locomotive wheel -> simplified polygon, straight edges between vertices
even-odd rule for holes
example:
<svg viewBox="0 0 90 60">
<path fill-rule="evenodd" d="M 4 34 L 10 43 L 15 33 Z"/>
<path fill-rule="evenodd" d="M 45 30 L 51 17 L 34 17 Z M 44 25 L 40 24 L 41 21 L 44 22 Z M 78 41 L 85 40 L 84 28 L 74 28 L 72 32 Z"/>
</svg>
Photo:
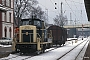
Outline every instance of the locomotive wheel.
<svg viewBox="0 0 90 60">
<path fill-rule="evenodd" d="M 46 52 L 44 51 L 46 50 L 42 50 L 42 53 Z"/>
<path fill-rule="evenodd" d="M 64 47 L 64 44 L 63 45 Z"/>
<path fill-rule="evenodd" d="M 36 53 L 38 56 L 41 52 L 42 51 L 37 51 Z"/>
<path fill-rule="evenodd" d="M 17 49 L 15 49 L 15 52 L 17 53 L 21 52 Z"/>
<path fill-rule="evenodd" d="M 25 53 L 19 52 L 20 55 L 23 55 Z"/>
</svg>

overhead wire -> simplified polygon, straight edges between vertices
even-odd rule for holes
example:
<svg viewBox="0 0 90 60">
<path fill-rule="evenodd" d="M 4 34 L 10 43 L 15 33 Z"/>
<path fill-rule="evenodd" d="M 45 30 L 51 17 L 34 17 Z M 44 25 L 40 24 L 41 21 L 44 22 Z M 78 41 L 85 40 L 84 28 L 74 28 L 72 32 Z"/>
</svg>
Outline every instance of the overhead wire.
<svg viewBox="0 0 90 60">
<path fill-rule="evenodd" d="M 77 2 L 69 0 L 66 1 L 68 1 L 80 4 L 85 4 L 83 3 Z"/>
<path fill-rule="evenodd" d="M 55 6 L 51 0 L 50 0 L 53 6 L 55 7 Z"/>
<path fill-rule="evenodd" d="M 47 7 L 40 3 L 38 4 L 43 5 L 41 6 L 45 7 L 45 9 L 49 9 L 48 10 L 53 12 L 56 13 L 58 12 L 52 11 L 52 10 L 47 8 Z"/>
<path fill-rule="evenodd" d="M 78 10 L 77 6 L 76 6 L 75 2 L 73 2 L 77 10 Z"/>
<path fill-rule="evenodd" d="M 72 0 L 72 1 L 69 0 L 69 1 L 74 3 L 74 4 L 77 9 L 78 10 L 79 10 L 76 5 L 75 3 L 81 4 L 80 7 L 83 3 L 84 6 L 84 3 L 76 2 Z M 82 10 L 82 8 L 80 11 L 80 15 Z M 85 11 L 85 10 L 84 9 L 84 11 Z"/>
<path fill-rule="evenodd" d="M 70 6 L 67 1 L 73 2 L 75 7 L 76 7 L 77 10 L 78 11 L 82 11 L 78 9 L 75 3 L 81 4 L 85 4 L 83 3 L 78 2 L 67 0 L 68 1 L 65 0 L 67 5 L 68 5 L 71 11 L 72 11 L 76 18 L 77 18 L 77 16 L 74 11 L 77 11 L 75 10 L 73 10 Z M 53 3 L 54 2 L 50 0 L 53 6 L 54 6 Z M 43 5 L 45 8 L 47 7 Z M 48 10 L 52 11 L 49 9 L 48 9 Z M 54 11 L 53 10 L 53 12 L 54 12 Z M 56 13 L 56 12 L 55 11 L 55 13 Z M 49 17 L 50 17 L 50 16 L 49 15 Z"/>
<path fill-rule="evenodd" d="M 56 7 L 53 3 L 54 2 L 55 4 L 55 1 L 53 0 L 53 1 L 52 3 L 52 0 L 50 0 L 52 4 L 54 7 L 55 8 Z M 57 13 L 59 13 L 58 11 Z M 59 10 L 59 7 L 58 8 Z"/>
<path fill-rule="evenodd" d="M 46 7 L 44 8 L 51 12 L 53 12 L 57 14 L 58 12 L 53 11 L 49 9 L 45 6 L 39 2 L 39 4 L 43 6 L 44 7 Z M 54 18 L 48 15 L 48 17 L 53 19 Z"/>
<path fill-rule="evenodd" d="M 69 4 L 68 4 L 66 0 L 65 0 L 67 4 L 75 16 L 76 18 L 76 15 L 73 11 Z"/>
<path fill-rule="evenodd" d="M 78 9 L 76 5 L 75 2 L 73 2 L 75 7 L 76 7 L 77 11 Z M 72 0 L 72 1 L 73 1 L 74 0 Z M 79 19 L 79 18 L 78 17 L 78 19 Z"/>
<path fill-rule="evenodd" d="M 76 14 L 72 11 L 74 11 L 70 6 L 66 0 L 65 0 L 67 4 L 73 13 L 78 20 L 79 18 L 80 17 L 77 18 Z M 75 3 L 77 3 L 73 1 L 75 5 L 76 8 L 79 9 L 77 7 Z M 80 11 L 81 11 L 82 10 L 80 10 Z M 84 11 L 85 11 L 85 10 L 84 9 Z M 81 13 L 80 12 L 80 14 L 81 14 Z M 78 10 L 78 11 L 79 11 L 79 10 Z"/>
<path fill-rule="evenodd" d="M 69 5 L 66 0 L 65 0 L 67 4 L 73 12 L 75 10 L 72 10 L 72 9 Z M 78 11 L 79 11 L 79 10 L 76 5 L 74 1 L 74 5 Z M 81 10 L 80 9 L 80 11 L 81 11 Z M 75 13 L 75 15 L 76 15 L 76 14 Z"/>
</svg>

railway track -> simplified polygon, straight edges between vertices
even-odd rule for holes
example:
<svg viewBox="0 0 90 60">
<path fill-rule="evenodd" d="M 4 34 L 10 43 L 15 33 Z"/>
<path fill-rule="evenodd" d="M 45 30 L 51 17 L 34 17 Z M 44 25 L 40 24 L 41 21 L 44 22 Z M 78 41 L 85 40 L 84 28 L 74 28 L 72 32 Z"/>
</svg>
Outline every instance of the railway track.
<svg viewBox="0 0 90 60">
<path fill-rule="evenodd" d="M 65 60 L 62 58 L 65 58 L 65 56 L 69 56 L 70 53 L 73 53 L 72 51 L 78 47 L 82 44 L 84 44 L 84 45 L 81 49 L 81 51 L 80 50 L 74 60 L 76 60 L 80 53 L 83 49 L 85 47 L 89 40 L 85 39 L 87 40 L 85 40 L 70 50 L 58 58 L 57 60 Z M 74 51 L 75 55 L 76 53 Z M 72 57 L 71 56 L 71 58 L 72 58 Z"/>
<path fill-rule="evenodd" d="M 33 57 L 37 55 L 27 55 L 29 56 L 23 55 L 25 56 L 18 54 L 11 54 L 11 56 L 4 58 L 0 59 L 1 60 L 15 60 L 19 58 L 19 60 L 25 60 Z M 75 49 L 75 48 L 81 44 L 86 41 L 86 40 L 82 42 L 76 46 L 68 52 L 56 60 L 59 60 L 66 55 L 71 51 Z M 47 53 L 48 52 L 56 49 L 60 47 L 53 47 L 55 48 L 48 49 L 44 52 Z M 43 52 L 43 54 L 44 54 L 44 53 Z M 22 57 L 23 57 L 23 58 L 22 59 Z"/>
<path fill-rule="evenodd" d="M 79 52 L 75 59 L 76 60 L 78 60 L 80 54 L 83 53 L 83 50 L 85 51 L 87 49 L 84 49 L 84 48 L 88 46 L 89 41 L 86 42 L 86 43 Z M 83 54 L 83 55 L 84 55 L 85 54 Z M 79 60 L 80 60 L 80 59 L 79 58 Z"/>
<path fill-rule="evenodd" d="M 23 58 L 22 58 L 18 60 L 25 60 L 31 58 L 35 56 L 35 54 L 31 54 L 27 56 L 27 55 L 22 56 L 24 55 L 22 54 L 21 56 L 21 53 L 17 53 L 15 54 L 10 54 L 9 56 L 5 58 L 1 58 L 0 60 L 12 60 L 19 59 L 17 58 L 24 57 Z M 43 54 L 56 49 L 62 46 L 57 46 L 59 47 L 55 46 L 57 47 L 53 46 L 55 47 L 48 49 L 47 48 Z M 40 55 L 40 54 L 39 53 L 39 55 Z"/>
<path fill-rule="evenodd" d="M 22 55 L 19 53 L 15 54 L 12 54 L 5 58 L 0 59 L 1 60 L 14 60 L 19 58 L 19 60 L 25 60 L 33 57 L 37 54 L 27 55 L 29 56 L 25 55 Z M 46 50 L 45 53 L 46 53 L 55 49 L 57 49 L 56 46 L 55 48 L 51 48 Z M 22 57 L 23 57 L 23 58 L 22 59 Z"/>
</svg>

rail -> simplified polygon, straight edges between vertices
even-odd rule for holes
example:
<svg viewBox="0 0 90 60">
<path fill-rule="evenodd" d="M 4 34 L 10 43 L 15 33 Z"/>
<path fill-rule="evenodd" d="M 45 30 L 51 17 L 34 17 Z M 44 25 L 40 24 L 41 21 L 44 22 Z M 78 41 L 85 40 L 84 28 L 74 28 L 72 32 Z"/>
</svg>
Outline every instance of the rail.
<svg viewBox="0 0 90 60">
<path fill-rule="evenodd" d="M 84 41 L 79 44 L 67 52 L 58 58 L 56 59 L 59 60 L 61 59 L 68 54 L 80 45 L 86 41 L 85 39 Z M 87 40 L 86 44 L 88 42 Z M 85 46 L 85 45 L 84 44 L 84 46 Z M 76 58 L 75 57 L 75 59 L 76 59 Z"/>
</svg>

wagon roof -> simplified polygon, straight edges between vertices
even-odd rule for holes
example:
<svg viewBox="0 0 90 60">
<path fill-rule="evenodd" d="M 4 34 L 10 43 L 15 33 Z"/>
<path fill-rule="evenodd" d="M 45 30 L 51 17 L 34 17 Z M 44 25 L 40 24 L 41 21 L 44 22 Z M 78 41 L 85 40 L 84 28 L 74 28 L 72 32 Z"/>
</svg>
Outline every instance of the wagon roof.
<svg viewBox="0 0 90 60">
<path fill-rule="evenodd" d="M 61 29 L 63 28 L 56 25 L 51 25 L 53 26 L 50 26 L 46 29 Z"/>
</svg>

